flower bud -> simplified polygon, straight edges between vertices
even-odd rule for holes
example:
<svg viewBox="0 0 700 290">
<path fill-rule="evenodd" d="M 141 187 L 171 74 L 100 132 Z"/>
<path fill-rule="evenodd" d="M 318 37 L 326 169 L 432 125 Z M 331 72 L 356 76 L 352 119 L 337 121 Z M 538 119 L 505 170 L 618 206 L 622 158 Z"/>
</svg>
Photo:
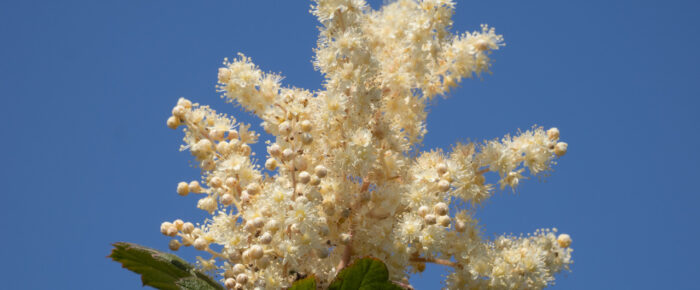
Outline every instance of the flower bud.
<svg viewBox="0 0 700 290">
<path fill-rule="evenodd" d="M 209 185 L 212 187 L 217 188 L 221 187 L 223 182 L 221 178 L 216 176 L 212 178 L 211 178 L 209 182 Z"/>
<path fill-rule="evenodd" d="M 191 181 L 188 186 L 189 191 L 195 193 L 201 193 L 202 191 L 202 189 L 198 181 Z"/>
<path fill-rule="evenodd" d="M 177 186 L 177 193 L 182 196 L 186 196 L 189 192 L 189 188 L 188 183 L 184 182 L 179 182 Z"/>
<path fill-rule="evenodd" d="M 281 149 L 279 145 L 275 143 L 268 147 L 268 153 L 272 156 L 279 156 L 281 153 Z"/>
<path fill-rule="evenodd" d="M 233 177 L 229 177 L 225 180 L 225 184 L 229 189 L 233 189 L 237 184 L 237 180 Z"/>
<path fill-rule="evenodd" d="M 328 172 L 328 171 L 326 167 L 322 165 L 317 165 L 314 170 L 317 177 L 322 178 L 326 176 Z"/>
<path fill-rule="evenodd" d="M 437 172 L 440 176 L 445 174 L 447 171 L 447 165 L 444 163 L 438 163 L 436 167 Z"/>
<path fill-rule="evenodd" d="M 184 98 L 179 98 L 177 105 L 184 107 L 186 109 L 190 109 L 192 106 L 192 102 Z"/>
<path fill-rule="evenodd" d="M 572 241 L 571 237 L 567 234 L 560 234 L 557 239 L 557 241 L 560 247 L 564 248 L 568 248 L 570 245 Z"/>
<path fill-rule="evenodd" d="M 234 289 L 236 286 L 236 280 L 232 278 L 227 278 L 225 281 L 225 287 L 229 289 Z"/>
<path fill-rule="evenodd" d="M 444 227 L 449 227 L 451 220 L 449 216 L 444 215 L 444 216 L 437 217 L 439 218 L 437 220 L 438 224 L 439 224 Z"/>
<path fill-rule="evenodd" d="M 172 129 L 176 129 L 180 124 L 180 119 L 174 116 L 171 116 L 167 119 L 166 124 L 167 126 Z"/>
<path fill-rule="evenodd" d="M 455 223 L 455 227 L 456 231 L 460 232 L 464 232 L 466 229 L 466 222 L 462 220 L 457 219 Z"/>
<path fill-rule="evenodd" d="M 255 195 L 259 193 L 260 193 L 261 189 L 259 184 L 255 182 L 248 184 L 246 187 L 247 192 L 251 195 Z"/>
<path fill-rule="evenodd" d="M 559 139 L 560 135 L 558 128 L 554 127 L 546 131 L 548 139 L 555 141 Z"/>
<path fill-rule="evenodd" d="M 242 273 L 238 275 L 237 274 L 236 281 L 241 284 L 246 284 L 248 280 L 248 276 L 246 274 Z"/>
<path fill-rule="evenodd" d="M 184 118 L 186 113 L 186 109 L 182 106 L 176 105 L 172 110 L 172 115 L 175 117 L 180 118 Z"/>
<path fill-rule="evenodd" d="M 562 156 L 566 154 L 568 148 L 568 144 L 564 142 L 559 142 L 555 145 L 554 152 L 557 156 Z"/>
<path fill-rule="evenodd" d="M 272 236 L 269 232 L 265 232 L 258 238 L 260 242 L 260 243 L 265 244 L 269 244 L 272 240 Z"/>
<path fill-rule="evenodd" d="M 212 142 L 207 139 L 202 139 L 197 142 L 191 147 L 191 153 L 198 158 L 203 159 L 207 157 L 211 152 L 212 154 L 213 147 Z"/>
<path fill-rule="evenodd" d="M 304 120 L 300 122 L 300 129 L 301 127 L 302 131 L 307 132 L 311 131 L 312 127 L 312 125 L 310 121 L 308 120 Z"/>
<path fill-rule="evenodd" d="M 279 131 L 282 136 L 287 136 L 291 133 L 292 129 L 290 122 L 286 121 L 280 123 L 278 127 Z"/>
<path fill-rule="evenodd" d="M 302 184 L 306 184 L 310 182 L 311 176 L 308 172 L 304 171 L 303 171 L 299 173 L 299 180 Z"/>
<path fill-rule="evenodd" d="M 436 216 L 432 214 L 427 214 L 426 216 L 425 214 L 424 221 L 429 225 L 434 225 L 436 222 Z"/>
<path fill-rule="evenodd" d="M 208 242 L 202 237 L 200 237 L 196 239 L 193 244 L 194 248 L 198 250 L 205 250 L 208 246 Z"/>
<path fill-rule="evenodd" d="M 177 251 L 180 248 L 181 244 L 179 241 L 174 239 L 169 242 L 169 249 L 173 251 Z"/>
<path fill-rule="evenodd" d="M 228 131 L 227 139 L 231 140 L 233 139 L 237 139 L 239 136 L 238 131 L 234 129 Z"/>
<path fill-rule="evenodd" d="M 256 260 L 261 258 L 264 254 L 263 248 L 259 245 L 252 245 L 249 250 L 250 256 L 251 258 Z"/>
<path fill-rule="evenodd" d="M 246 269 L 245 265 L 238 263 L 240 264 L 235 264 L 232 268 L 232 270 L 234 274 L 238 274 L 243 273 Z"/>
<path fill-rule="evenodd" d="M 166 231 L 165 235 L 172 237 L 176 236 L 178 232 L 178 230 L 175 226 L 171 224 L 171 226 L 166 229 Z"/>
<path fill-rule="evenodd" d="M 180 219 L 176 219 L 173 223 L 174 226 L 179 230 L 181 230 L 184 224 L 184 222 Z"/>
<path fill-rule="evenodd" d="M 443 192 L 444 192 L 450 189 L 450 182 L 444 179 L 441 179 L 438 183 L 438 189 Z"/>
<path fill-rule="evenodd" d="M 221 195 L 220 201 L 223 205 L 227 205 L 227 206 L 232 204 L 234 200 L 234 198 L 232 194 L 228 193 Z"/>
<path fill-rule="evenodd" d="M 172 223 L 168 222 L 163 222 L 161 225 L 160 230 L 163 235 L 167 235 L 167 232 L 169 228 L 173 226 Z"/>
<path fill-rule="evenodd" d="M 188 234 L 192 233 L 192 232 L 194 229 L 194 225 L 192 223 L 188 222 L 187 222 L 183 224 L 182 231 L 183 233 Z"/>
<path fill-rule="evenodd" d="M 262 228 L 264 225 L 264 219 L 261 217 L 257 217 L 253 219 L 251 223 L 256 228 Z"/>
<path fill-rule="evenodd" d="M 449 209 L 448 210 L 448 206 L 444 203 L 442 202 L 438 202 L 434 207 L 434 212 L 440 216 L 443 216 L 447 214 Z"/>
<path fill-rule="evenodd" d="M 301 136 L 301 140 L 304 145 L 308 145 L 309 144 L 313 141 L 313 136 L 311 134 L 307 133 L 303 133 Z"/>
<path fill-rule="evenodd" d="M 429 212 L 429 208 L 426 206 L 421 206 L 417 211 L 418 215 L 422 217 L 425 217 L 428 212 Z"/>
<path fill-rule="evenodd" d="M 277 163 L 276 159 L 272 158 L 268 158 L 265 163 L 265 168 L 269 170 L 275 170 L 277 167 Z"/>
<path fill-rule="evenodd" d="M 288 161 L 293 157 L 294 153 L 291 149 L 288 148 L 283 150 L 282 155 L 283 160 Z"/>
<path fill-rule="evenodd" d="M 313 186 L 316 186 L 320 184 L 321 180 L 316 176 L 311 176 L 310 182 L 309 184 Z"/>
</svg>

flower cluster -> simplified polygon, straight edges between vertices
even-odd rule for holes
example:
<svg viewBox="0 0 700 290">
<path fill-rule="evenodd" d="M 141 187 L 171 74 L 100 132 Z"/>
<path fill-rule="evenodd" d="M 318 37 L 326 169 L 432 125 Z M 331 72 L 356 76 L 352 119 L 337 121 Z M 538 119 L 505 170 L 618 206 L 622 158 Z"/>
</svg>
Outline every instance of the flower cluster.
<svg viewBox="0 0 700 290">
<path fill-rule="evenodd" d="M 453 270 L 444 283 L 451 288 L 542 288 L 553 282 L 553 275 L 571 264 L 570 236 L 555 234 L 556 230 L 540 230 L 524 237 L 503 236 L 491 241 L 483 238 L 472 211 L 492 195 L 495 187 L 515 189 L 523 179 L 550 171 L 556 157 L 566 154 L 567 144 L 559 141 L 559 130 L 536 128 L 500 140 L 455 145 L 449 153 L 438 150 L 420 153 L 416 150 L 425 134 L 426 104 L 436 95 L 444 95 L 462 80 L 489 70 L 489 53 L 503 45 L 502 37 L 485 25 L 478 31 L 454 36 L 449 31 L 454 5 L 450 0 L 397 0 L 375 12 L 361 0 L 316 0 L 312 12 L 322 24 L 314 65 L 326 77 L 323 90 L 314 92 L 280 85 L 280 75 L 263 72 L 241 53 L 218 70 L 218 88 L 223 97 L 262 118 L 262 128 L 275 139 L 267 141 L 264 169 L 254 161 L 250 145 L 260 137 L 246 124 L 183 98 L 179 100 L 166 124 L 171 128 L 185 127 L 184 150 L 189 149 L 202 171 L 202 181 L 180 182 L 177 186 L 178 195 L 198 194 L 197 207 L 213 215 L 200 226 L 178 220 L 161 224 L 161 233 L 174 238 L 169 245 L 173 251 L 184 245 L 209 253 L 212 258 L 198 260 L 203 269 L 218 270 L 227 289 L 277 289 L 287 287 L 302 275 L 315 275 L 324 286 L 350 261 L 363 256 L 375 256 L 386 263 L 393 281 L 405 281 L 408 274 L 423 271 L 427 262 L 447 265 Z M 491 172 L 499 174 L 498 184 L 487 184 L 485 176 Z"/>
</svg>

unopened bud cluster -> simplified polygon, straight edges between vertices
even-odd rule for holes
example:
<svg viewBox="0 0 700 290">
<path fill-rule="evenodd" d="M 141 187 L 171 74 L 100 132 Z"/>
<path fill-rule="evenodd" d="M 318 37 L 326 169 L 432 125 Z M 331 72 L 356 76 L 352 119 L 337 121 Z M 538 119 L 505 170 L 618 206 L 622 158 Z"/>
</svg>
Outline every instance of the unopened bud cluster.
<svg viewBox="0 0 700 290">
<path fill-rule="evenodd" d="M 545 174 L 568 149 L 558 129 L 535 127 L 519 134 L 481 143 L 457 144 L 448 152 L 436 150 L 415 154 L 426 132 L 427 103 L 437 95 L 444 95 L 462 80 L 489 70 L 489 54 L 503 45 L 502 37 L 486 25 L 476 32 L 454 35 L 449 32 L 454 5 L 450 0 L 397 0 L 375 12 L 361 0 L 316 0 L 313 11 L 323 26 L 313 65 L 325 76 L 324 90 L 315 92 L 281 85 L 282 76 L 263 72 L 242 54 L 218 69 L 218 89 L 227 101 L 236 103 L 262 119 L 262 128 L 275 139 L 266 141 L 267 151 L 258 165 L 250 146 L 259 139 L 248 125 L 183 98 L 178 101 L 167 120 L 168 128 L 185 128 L 183 151 L 189 149 L 202 173 L 202 180 L 178 182 L 175 192 L 182 196 L 197 196 L 197 207 L 213 215 L 200 226 L 178 220 L 161 224 L 161 233 L 171 238 L 170 250 L 191 246 L 212 256 L 198 261 L 202 268 L 221 272 L 221 281 L 228 289 L 277 289 L 289 287 L 298 275 L 315 275 L 323 287 L 334 278 L 348 253 L 352 259 L 371 255 L 387 263 L 392 281 L 405 280 L 407 273 L 424 271 L 426 263 L 441 259 L 455 265 L 444 283 L 450 288 L 541 288 L 551 283 L 555 274 L 571 264 L 571 239 L 566 233 L 555 237 L 554 230 L 540 230 L 526 237 L 503 236 L 493 240 L 484 239 L 473 211 L 494 193 L 494 187 L 515 189 L 526 177 Z M 496 185 L 485 181 L 488 173 L 499 176 Z"/>
</svg>

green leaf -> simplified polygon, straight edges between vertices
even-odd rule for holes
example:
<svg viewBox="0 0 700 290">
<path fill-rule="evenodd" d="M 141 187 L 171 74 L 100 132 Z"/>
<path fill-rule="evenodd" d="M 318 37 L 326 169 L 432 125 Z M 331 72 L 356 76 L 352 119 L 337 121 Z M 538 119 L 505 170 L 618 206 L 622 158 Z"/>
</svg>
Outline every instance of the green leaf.
<svg viewBox="0 0 700 290">
<path fill-rule="evenodd" d="M 356 260 L 353 264 L 341 271 L 330 285 L 328 289 L 331 290 L 362 290 L 379 289 L 402 290 L 403 288 L 389 281 L 389 275 L 386 265 L 378 259 L 369 257 Z"/>
<path fill-rule="evenodd" d="M 293 283 L 292 287 L 288 290 L 316 290 L 316 284 L 317 284 L 315 276 L 310 276 L 303 279 L 297 281 Z"/>
<path fill-rule="evenodd" d="M 205 274 L 195 269 L 195 267 L 177 256 L 146 247 L 131 243 L 119 242 L 113 244 L 114 248 L 109 256 L 115 261 L 121 263 L 123 267 L 128 269 L 141 275 L 143 285 L 151 286 L 158 289 L 179 290 L 183 289 L 192 290 L 204 290 L 225 289 L 213 279 Z"/>
</svg>

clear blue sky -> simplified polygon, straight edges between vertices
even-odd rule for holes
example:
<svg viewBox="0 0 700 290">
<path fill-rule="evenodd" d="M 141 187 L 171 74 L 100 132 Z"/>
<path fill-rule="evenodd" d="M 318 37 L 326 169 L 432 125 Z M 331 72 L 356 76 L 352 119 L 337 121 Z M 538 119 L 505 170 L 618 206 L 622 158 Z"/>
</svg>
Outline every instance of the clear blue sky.
<svg viewBox="0 0 700 290">
<path fill-rule="evenodd" d="M 223 102 L 215 91 L 216 71 L 223 58 L 242 51 L 264 70 L 283 73 L 286 84 L 317 90 L 322 79 L 310 62 L 317 34 L 315 18 L 308 13 L 310 1 L 211 1 L 29 1 L 4 1 L 0 7 L 0 118 L 4 135 L 0 147 L 5 155 L 1 175 L 0 227 L 2 231 L 0 275 L 4 289 L 141 289 L 139 278 L 106 258 L 112 241 L 130 241 L 166 250 L 168 240 L 159 233 L 160 222 L 177 218 L 198 221 L 207 216 L 195 208 L 196 198 L 181 198 L 174 192 L 177 181 L 197 178 L 198 172 L 189 166 L 190 154 L 178 152 L 182 132 L 169 130 L 164 123 L 178 97 L 185 96 L 257 125 L 258 121 Z M 447 148 L 458 140 L 494 138 L 536 125 L 559 127 L 570 150 L 546 181 L 530 180 L 523 182 L 518 194 L 498 193 L 478 214 L 488 234 L 531 232 L 540 227 L 555 227 L 572 235 L 575 261 L 571 273 L 559 276 L 553 289 L 698 289 L 700 251 L 694 248 L 700 237 L 700 193 L 698 189 L 700 158 L 700 101 L 700 11 L 698 1 L 612 1 L 505 0 L 499 1 L 458 1 L 453 27 L 459 31 L 478 29 L 478 24 L 489 23 L 504 35 L 507 46 L 494 54 L 493 75 L 467 81 L 447 99 L 432 105 L 424 148 Z M 420 289 L 435 289 L 442 268 L 434 267 L 411 281 Z M 382 2 L 370 1 L 375 9 Z"/>
</svg>

